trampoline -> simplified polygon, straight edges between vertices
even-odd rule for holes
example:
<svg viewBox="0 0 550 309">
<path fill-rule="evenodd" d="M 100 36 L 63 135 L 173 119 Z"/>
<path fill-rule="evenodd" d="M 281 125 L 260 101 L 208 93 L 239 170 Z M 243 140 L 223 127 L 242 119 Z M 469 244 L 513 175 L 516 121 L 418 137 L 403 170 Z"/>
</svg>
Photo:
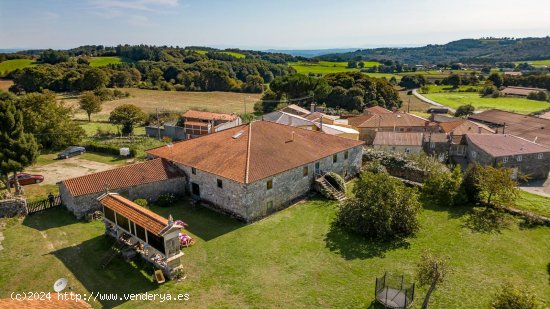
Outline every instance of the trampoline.
<svg viewBox="0 0 550 309">
<path fill-rule="evenodd" d="M 377 301 L 387 308 L 401 309 L 408 308 L 413 303 L 415 283 L 405 282 L 403 275 L 399 276 L 391 276 L 386 273 L 382 277 L 376 278 L 375 295 Z"/>
</svg>

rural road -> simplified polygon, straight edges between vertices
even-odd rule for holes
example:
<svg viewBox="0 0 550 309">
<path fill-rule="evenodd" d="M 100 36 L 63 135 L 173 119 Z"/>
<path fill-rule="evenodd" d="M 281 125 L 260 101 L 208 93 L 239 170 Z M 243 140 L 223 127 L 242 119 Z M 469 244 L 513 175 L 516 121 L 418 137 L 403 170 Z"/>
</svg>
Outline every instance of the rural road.
<svg viewBox="0 0 550 309">
<path fill-rule="evenodd" d="M 422 101 L 431 105 L 433 105 L 439 107 L 444 107 L 449 109 L 449 111 L 453 112 L 454 114 L 455 110 L 447 106 L 445 106 L 441 104 L 427 98 L 417 92 L 418 89 L 413 89 L 412 91 L 413 95 Z"/>
</svg>

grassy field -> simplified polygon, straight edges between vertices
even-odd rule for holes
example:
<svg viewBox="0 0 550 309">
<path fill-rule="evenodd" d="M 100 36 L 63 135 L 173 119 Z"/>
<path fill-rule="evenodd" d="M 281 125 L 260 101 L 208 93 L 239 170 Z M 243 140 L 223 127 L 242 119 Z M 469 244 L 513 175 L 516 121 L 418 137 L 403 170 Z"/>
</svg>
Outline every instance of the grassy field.
<svg viewBox="0 0 550 309">
<path fill-rule="evenodd" d="M 535 67 L 546 67 L 550 66 L 550 61 L 548 58 L 547 60 L 543 60 L 525 61 L 521 61 L 515 62 L 516 66 L 518 64 L 527 63 Z"/>
<path fill-rule="evenodd" d="M 13 81 L 11 80 L 6 80 L 0 79 L 0 91 L 5 91 L 6 93 L 13 84 Z"/>
<path fill-rule="evenodd" d="M 9 60 L 1 62 L 0 63 L 0 76 L 1 76 L 17 69 L 33 66 L 35 65 L 34 60 L 28 59 L 15 59 L 13 60 Z"/>
<path fill-rule="evenodd" d="M 164 111 L 183 112 L 189 109 L 197 109 L 215 112 L 243 114 L 245 110 L 245 101 L 246 103 L 246 112 L 253 112 L 253 106 L 260 98 L 261 94 L 248 94 L 228 92 L 187 92 L 167 91 L 147 90 L 135 88 L 125 88 L 121 91 L 129 91 L 130 97 L 118 100 L 104 102 L 102 110 L 99 114 L 92 115 L 92 119 L 98 121 L 106 121 L 110 112 L 116 107 L 123 104 L 132 104 L 141 108 L 146 112 L 153 112 L 158 108 L 159 111 Z M 68 104 L 78 108 L 78 97 L 66 95 L 59 97 Z M 78 111 L 75 117 L 80 120 L 87 120 L 87 115 L 82 111 Z"/>
<path fill-rule="evenodd" d="M 426 118 L 430 118 L 430 114 L 426 111 L 433 106 L 420 100 L 414 95 L 407 95 L 408 90 L 399 90 L 398 94 L 403 103 L 399 111 L 409 112 L 418 116 Z"/>
<path fill-rule="evenodd" d="M 225 54 L 232 56 L 236 58 L 241 59 L 246 58 L 246 55 L 241 53 L 228 51 L 212 51 L 215 52 Z M 196 52 L 203 55 L 207 54 L 210 51 L 202 50 L 193 50 Z"/>
<path fill-rule="evenodd" d="M 97 135 L 98 129 L 102 130 L 104 132 L 109 132 L 112 134 L 118 134 L 120 128 L 111 123 L 99 122 L 95 122 L 79 121 L 80 126 L 83 128 L 87 136 L 89 137 Z M 135 127 L 134 130 L 134 135 L 145 135 L 145 127 Z"/>
<path fill-rule="evenodd" d="M 538 101 L 530 100 L 523 98 L 504 97 L 496 98 L 482 98 L 478 93 L 462 92 L 445 92 L 441 93 L 432 93 L 424 94 L 424 96 L 436 102 L 455 109 L 462 105 L 471 104 L 478 110 L 495 109 L 499 109 L 524 114 L 528 114 L 545 109 L 550 108 L 550 103 Z"/>
<path fill-rule="evenodd" d="M 318 63 L 300 62 L 290 62 L 289 65 L 295 69 L 298 73 L 305 74 L 311 73 L 316 74 L 325 74 L 343 72 L 348 72 L 359 71 L 361 68 L 347 68 L 347 62 L 339 62 L 319 61 Z M 365 68 L 379 65 L 378 62 L 365 61 Z"/>
<path fill-rule="evenodd" d="M 507 228 L 490 232 L 477 232 L 466 208 L 450 209 L 425 208 L 420 216 L 421 231 L 405 243 L 387 244 L 367 241 L 342 231 L 331 225 L 336 209 L 335 203 L 314 199 L 293 206 L 256 223 L 245 225 L 201 207 L 191 207 L 185 202 L 166 208 L 150 207 L 157 213 L 186 221 L 189 225 L 188 231 L 197 241 L 193 247 L 184 249 L 185 255 L 182 259 L 187 277 L 182 283 L 169 282 L 160 286 L 152 282 L 152 268 L 149 264 L 140 262 L 125 263 L 117 257 L 106 270 L 99 269 L 100 262 L 112 242 L 103 236 L 105 226 L 99 221 L 88 223 L 77 221 L 62 207 L 20 219 L 10 219 L 4 232 L 3 256 L 0 260 L 0 287 L 0 297 L 9 297 L 10 291 L 50 291 L 54 281 L 61 277 L 67 278 L 74 293 L 188 293 L 191 298 L 184 303 L 172 302 L 161 304 L 168 308 L 186 306 L 193 308 L 279 308 L 283 307 L 366 308 L 372 304 L 375 278 L 387 271 L 412 278 L 421 253 L 424 249 L 430 249 L 437 254 L 449 255 L 451 271 L 446 282 L 437 288 L 432 296 L 430 307 L 445 308 L 486 308 L 498 287 L 505 282 L 532 287 L 548 306 L 550 299 L 550 291 L 548 267 L 548 253 L 550 249 L 550 227 L 522 229 L 515 222 Z M 134 308 L 154 308 L 159 306 L 159 301 L 91 301 L 94 306 Z M 413 308 L 419 308 L 426 289 L 417 287 Z"/>
<path fill-rule="evenodd" d="M 519 189 L 520 194 L 518 199 L 516 202 L 515 208 L 521 209 L 529 211 L 548 217 L 550 217 L 550 198 L 549 198 L 535 194 L 530 193 Z"/>
<path fill-rule="evenodd" d="M 112 56 L 114 57 L 91 57 L 89 60 L 90 66 L 95 67 L 99 67 L 106 66 L 112 64 L 119 64 L 123 62 L 122 58 L 120 57 Z"/>
</svg>

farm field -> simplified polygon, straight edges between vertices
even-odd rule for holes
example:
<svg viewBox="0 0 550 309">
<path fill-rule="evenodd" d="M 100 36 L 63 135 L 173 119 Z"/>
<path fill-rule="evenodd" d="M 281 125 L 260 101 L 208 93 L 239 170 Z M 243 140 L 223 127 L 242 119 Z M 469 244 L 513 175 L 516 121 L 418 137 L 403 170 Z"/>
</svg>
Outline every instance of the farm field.
<svg viewBox="0 0 550 309">
<path fill-rule="evenodd" d="M 462 105 L 471 104 L 478 110 L 495 109 L 499 109 L 524 114 L 528 114 L 549 108 L 550 108 L 550 103 L 525 99 L 526 98 L 499 97 L 501 98 L 483 98 L 476 92 L 443 92 L 439 93 L 434 93 L 422 94 L 426 97 L 436 102 L 455 109 Z"/>
<path fill-rule="evenodd" d="M 241 59 L 246 58 L 246 55 L 242 54 L 242 53 L 227 51 L 212 51 L 215 52 L 225 54 L 232 56 L 236 58 Z M 207 54 L 210 51 L 202 50 L 193 50 L 196 52 L 203 55 Z"/>
<path fill-rule="evenodd" d="M 358 72 L 361 68 L 347 68 L 347 62 L 338 62 L 320 61 L 316 63 L 302 62 L 291 62 L 288 64 L 298 72 L 296 73 L 305 74 L 311 73 L 316 74 L 325 74 L 343 72 Z M 379 65 L 381 63 L 369 61 L 365 61 L 365 68 Z"/>
<path fill-rule="evenodd" d="M 401 100 L 402 100 L 403 104 L 399 111 L 408 112 L 416 115 L 422 117 L 427 118 L 431 115 L 426 111 L 433 106 L 420 100 L 416 96 L 407 94 L 408 90 L 400 90 L 398 93 Z"/>
<path fill-rule="evenodd" d="M 246 101 L 246 112 L 253 112 L 253 106 L 260 98 L 261 94 L 248 94 L 228 92 L 188 92 L 166 91 L 149 90 L 134 88 L 125 88 L 121 91 L 129 91 L 130 97 L 117 100 L 104 102 L 102 112 L 92 115 L 92 119 L 98 121 L 106 121 L 110 112 L 116 107 L 123 104 L 132 104 L 141 108 L 146 112 L 154 112 L 157 108 L 161 111 L 166 111 L 183 112 L 189 109 L 194 109 L 207 110 L 212 112 L 233 113 L 241 114 L 245 112 L 244 105 Z M 68 104 L 78 108 L 78 97 L 68 94 L 59 97 Z M 83 111 L 79 110 L 74 117 L 79 120 L 87 120 L 87 116 Z"/>
<path fill-rule="evenodd" d="M 8 80 L 0 79 L 0 91 L 5 91 L 6 93 L 13 84 L 13 82 L 12 80 Z"/>
<path fill-rule="evenodd" d="M 106 66 L 112 64 L 119 64 L 123 62 L 122 58 L 120 57 L 112 56 L 114 57 L 93 57 L 89 58 L 89 62 L 91 67 L 99 67 Z"/>
<path fill-rule="evenodd" d="M 449 255 L 451 271 L 446 282 L 437 288 L 431 297 L 430 308 L 454 308 L 458 304 L 464 308 L 488 308 L 494 292 L 505 282 L 531 287 L 548 306 L 550 299 L 549 273 L 547 269 L 550 238 L 550 227 L 520 228 L 514 218 L 509 227 L 497 231 L 481 232 L 477 230 L 467 208 L 440 208 L 426 207 L 420 214 L 421 229 L 416 237 L 408 239 L 405 243 L 385 244 L 365 240 L 342 231 L 331 225 L 336 211 L 335 203 L 320 199 L 311 199 L 293 206 L 258 222 L 247 225 L 201 207 L 191 207 L 186 200 L 167 208 L 151 206 L 152 210 L 166 217 L 170 214 L 188 223 L 188 231 L 197 242 L 193 247 L 183 249 L 185 255 L 182 259 L 187 278 L 181 283 L 169 282 L 160 286 L 152 282 L 152 268 L 150 264 L 139 262 L 126 263 L 117 257 L 104 271 L 98 266 L 113 242 L 104 237 L 104 226 L 99 220 L 89 223 L 75 220 L 71 214 L 61 207 L 19 219 L 6 220 L 3 257 L 0 261 L 0 286 L 10 286 L 15 291 L 26 291 L 31 287 L 37 291 L 49 291 L 53 282 L 60 277 L 66 277 L 75 293 L 189 293 L 190 299 L 183 304 L 192 308 L 237 308 L 255 307 L 270 308 L 293 307 L 299 304 L 305 307 L 344 308 L 367 308 L 372 304 L 375 279 L 386 271 L 412 278 L 422 251 L 429 248 L 436 254 Z M 91 301 L 93 307 L 157 308 L 158 301 Z M 419 308 L 427 289 L 416 287 L 414 308 Z M 10 297 L 7 291 L 0 291 L 0 298 Z M 182 303 L 172 303 L 170 307 L 181 307 Z"/>
<path fill-rule="evenodd" d="M 0 62 L 0 76 L 1 76 L 17 69 L 33 66 L 35 65 L 35 64 L 34 60 L 28 59 L 15 59 L 11 60 L 7 60 L 2 62 Z"/>
<path fill-rule="evenodd" d="M 527 63 L 535 67 L 546 67 L 550 66 L 550 59 L 546 59 L 548 60 L 540 60 L 520 61 L 514 63 L 516 64 Z"/>
</svg>

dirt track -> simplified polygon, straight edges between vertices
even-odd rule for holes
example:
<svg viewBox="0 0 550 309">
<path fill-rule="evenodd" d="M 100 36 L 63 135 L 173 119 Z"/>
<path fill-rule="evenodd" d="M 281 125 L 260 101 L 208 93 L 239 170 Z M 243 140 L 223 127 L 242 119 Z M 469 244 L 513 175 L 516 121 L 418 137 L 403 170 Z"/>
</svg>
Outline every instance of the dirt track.
<svg viewBox="0 0 550 309">
<path fill-rule="evenodd" d="M 60 160 L 50 164 L 27 169 L 24 172 L 40 174 L 44 176 L 44 180 L 43 184 L 53 184 L 66 179 L 87 175 L 92 173 L 112 169 L 116 167 L 116 166 L 109 164 L 86 160 L 78 157 L 74 157 L 64 160 Z"/>
</svg>

